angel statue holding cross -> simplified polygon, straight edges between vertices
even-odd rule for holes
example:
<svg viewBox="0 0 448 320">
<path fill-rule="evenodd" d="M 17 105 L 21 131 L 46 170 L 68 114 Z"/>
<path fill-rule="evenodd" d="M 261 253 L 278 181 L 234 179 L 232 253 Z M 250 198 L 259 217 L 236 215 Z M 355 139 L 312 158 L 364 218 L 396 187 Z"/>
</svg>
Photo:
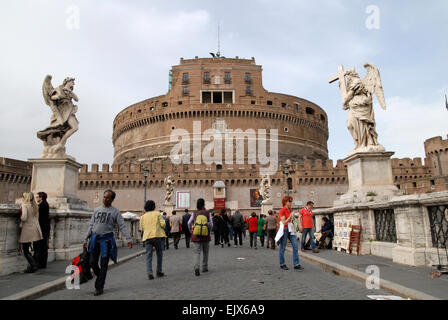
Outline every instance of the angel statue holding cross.
<svg viewBox="0 0 448 320">
<path fill-rule="evenodd" d="M 386 111 L 386 105 L 379 71 L 375 65 L 371 63 L 367 63 L 363 66 L 367 69 L 367 74 L 362 80 L 354 68 L 344 71 L 343 66 L 339 66 L 339 74 L 328 81 L 331 83 L 338 80 L 343 102 L 343 110 L 349 110 L 347 123 L 347 127 L 353 138 L 355 147 L 350 153 L 350 155 L 359 152 L 384 152 L 385 148 L 378 143 L 378 135 L 376 131 L 376 125 L 373 106 L 373 96 L 375 93 L 381 106 Z"/>
</svg>

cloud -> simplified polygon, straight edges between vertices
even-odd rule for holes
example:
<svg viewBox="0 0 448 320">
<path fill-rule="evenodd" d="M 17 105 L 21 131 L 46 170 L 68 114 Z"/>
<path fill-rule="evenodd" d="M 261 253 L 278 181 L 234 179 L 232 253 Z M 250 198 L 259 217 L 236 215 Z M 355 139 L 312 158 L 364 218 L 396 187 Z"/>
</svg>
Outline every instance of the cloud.
<svg viewBox="0 0 448 320">
<path fill-rule="evenodd" d="M 444 139 L 448 133 L 448 110 L 444 107 L 444 103 L 443 99 L 430 99 L 420 96 L 415 96 L 405 97 L 395 96 L 387 99 L 388 109 L 387 111 L 382 110 L 378 104 L 374 105 L 377 125 L 377 131 L 379 135 L 379 142 L 388 150 L 397 152 L 393 157 L 404 158 L 425 157 L 424 148 L 424 140 L 441 135 Z"/>
</svg>

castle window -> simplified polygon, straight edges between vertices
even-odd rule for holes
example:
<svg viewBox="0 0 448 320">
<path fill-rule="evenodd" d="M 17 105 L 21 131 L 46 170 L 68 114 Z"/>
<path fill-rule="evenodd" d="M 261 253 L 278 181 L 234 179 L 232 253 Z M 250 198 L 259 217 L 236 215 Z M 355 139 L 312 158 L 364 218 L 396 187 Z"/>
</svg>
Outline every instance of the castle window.
<svg viewBox="0 0 448 320">
<path fill-rule="evenodd" d="M 251 84 L 252 82 L 251 78 L 251 74 L 249 73 L 245 73 L 245 81 L 247 84 Z"/>
<path fill-rule="evenodd" d="M 162 107 L 168 107 L 168 103 L 167 102 L 163 102 L 162 105 Z"/>
<path fill-rule="evenodd" d="M 288 178 L 287 180 L 287 184 L 288 190 L 293 190 L 293 187 L 292 178 Z"/>
<path fill-rule="evenodd" d="M 286 103 L 282 103 L 282 108 L 286 108 L 287 106 L 287 104 Z"/>
<path fill-rule="evenodd" d="M 233 92 L 231 91 L 226 91 L 228 92 L 224 92 L 224 103 L 231 103 L 229 104 L 233 103 Z"/>
<path fill-rule="evenodd" d="M 256 101 L 252 100 L 251 103 L 253 105 L 257 104 L 256 103 Z"/>
<path fill-rule="evenodd" d="M 267 105 L 268 105 L 272 106 L 273 104 L 273 102 L 269 100 L 267 101 Z"/>
<path fill-rule="evenodd" d="M 156 109 L 154 107 L 150 107 L 150 111 L 154 111 Z"/>
<path fill-rule="evenodd" d="M 183 76 L 182 81 L 184 84 L 189 82 L 189 74 L 187 73 L 183 73 Z"/>
<path fill-rule="evenodd" d="M 189 88 L 186 86 L 184 86 L 183 89 L 183 95 L 186 96 L 189 94 Z"/>
<path fill-rule="evenodd" d="M 313 108 L 307 107 L 306 109 L 306 113 L 310 115 L 314 115 L 315 112 Z"/>
<path fill-rule="evenodd" d="M 289 130 L 286 126 L 284 129 L 285 132 L 289 132 Z"/>
<path fill-rule="evenodd" d="M 226 84 L 230 84 L 231 83 L 231 79 L 230 72 L 225 72 L 225 77 L 224 79 Z"/>
<path fill-rule="evenodd" d="M 252 95 L 252 91 L 251 86 L 247 86 L 246 89 L 246 95 Z"/>
<path fill-rule="evenodd" d="M 217 164 L 216 167 L 217 171 L 221 171 L 222 169 L 222 164 Z"/>
<path fill-rule="evenodd" d="M 299 104 L 295 103 L 294 106 L 295 104 L 295 111 L 298 112 L 299 110 Z"/>
<path fill-rule="evenodd" d="M 216 104 L 222 103 L 223 99 L 222 98 L 222 92 L 213 92 L 213 103 L 218 103 Z"/>
<path fill-rule="evenodd" d="M 321 121 L 325 123 L 326 118 L 325 117 L 324 115 L 320 115 Z"/>
<path fill-rule="evenodd" d="M 178 101 L 178 105 L 182 105 L 183 102 L 182 101 Z"/>
<path fill-rule="evenodd" d="M 211 103 L 211 92 L 202 92 L 202 103 Z"/>
<path fill-rule="evenodd" d="M 210 82 L 210 73 L 208 72 L 204 72 L 204 83 L 209 84 Z"/>
<path fill-rule="evenodd" d="M 435 180 L 430 180 L 431 187 L 432 186 L 436 185 L 435 184 Z"/>
</svg>

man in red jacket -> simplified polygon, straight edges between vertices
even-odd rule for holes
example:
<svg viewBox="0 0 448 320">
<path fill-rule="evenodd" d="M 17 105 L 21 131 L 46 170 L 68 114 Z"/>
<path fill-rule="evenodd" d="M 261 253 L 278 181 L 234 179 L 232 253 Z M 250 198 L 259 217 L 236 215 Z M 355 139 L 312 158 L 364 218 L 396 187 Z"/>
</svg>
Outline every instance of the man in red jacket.
<svg viewBox="0 0 448 320">
<path fill-rule="evenodd" d="M 299 212 L 301 216 L 302 220 L 302 226 L 303 230 L 302 232 L 301 247 L 301 252 L 305 252 L 305 243 L 308 233 L 310 237 L 310 239 L 311 245 L 314 253 L 318 253 L 319 251 L 317 249 L 314 239 L 314 232 L 313 227 L 314 229 L 313 215 L 312 211 L 314 204 L 312 201 L 308 201 L 306 207 L 302 208 Z"/>
<path fill-rule="evenodd" d="M 248 222 L 249 228 L 248 230 L 250 235 L 250 247 L 256 249 L 257 249 L 257 243 L 258 223 L 258 219 L 255 212 L 252 212 L 250 217 L 244 221 L 247 222 Z"/>
</svg>

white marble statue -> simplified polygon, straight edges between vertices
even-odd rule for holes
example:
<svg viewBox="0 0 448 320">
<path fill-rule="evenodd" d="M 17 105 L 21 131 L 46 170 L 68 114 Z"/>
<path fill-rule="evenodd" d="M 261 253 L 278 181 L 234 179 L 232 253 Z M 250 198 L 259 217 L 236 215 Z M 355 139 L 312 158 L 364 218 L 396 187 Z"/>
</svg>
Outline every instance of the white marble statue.
<svg viewBox="0 0 448 320">
<path fill-rule="evenodd" d="M 75 115 L 77 111 L 77 106 L 73 104 L 72 99 L 77 102 L 78 98 L 73 91 L 75 78 L 66 78 L 63 82 L 63 84 L 54 89 L 51 83 L 52 76 L 47 75 L 43 83 L 42 90 L 45 102 L 51 109 L 53 113 L 50 120 L 50 126 L 43 130 L 37 133 L 37 137 L 42 140 L 44 145 L 42 157 L 40 158 L 48 158 L 52 159 L 59 158 L 73 158 L 65 154 L 65 146 L 67 139 L 77 131 L 79 123 Z"/>
<path fill-rule="evenodd" d="M 385 148 L 378 143 L 378 135 L 376 131 L 376 126 L 373 107 L 373 96 L 375 93 L 381 106 L 386 111 L 386 105 L 379 71 L 376 66 L 371 63 L 367 63 L 363 66 L 367 69 L 367 74 L 363 79 L 356 73 L 354 67 L 344 72 L 343 65 L 338 66 L 339 74 L 328 81 L 331 83 L 338 80 L 343 102 L 343 109 L 349 111 L 347 126 L 353 138 L 355 146 L 349 155 L 359 152 L 385 152 Z"/>
<path fill-rule="evenodd" d="M 261 194 L 263 198 L 262 204 L 270 204 L 270 196 L 271 186 L 270 179 L 269 175 L 264 175 L 261 180 L 259 189 Z"/>
<path fill-rule="evenodd" d="M 173 196 L 174 190 L 174 185 L 175 183 L 171 176 L 169 176 L 164 179 L 164 182 L 166 190 L 165 201 L 165 205 L 169 205 L 170 203 L 171 197 Z"/>
</svg>

